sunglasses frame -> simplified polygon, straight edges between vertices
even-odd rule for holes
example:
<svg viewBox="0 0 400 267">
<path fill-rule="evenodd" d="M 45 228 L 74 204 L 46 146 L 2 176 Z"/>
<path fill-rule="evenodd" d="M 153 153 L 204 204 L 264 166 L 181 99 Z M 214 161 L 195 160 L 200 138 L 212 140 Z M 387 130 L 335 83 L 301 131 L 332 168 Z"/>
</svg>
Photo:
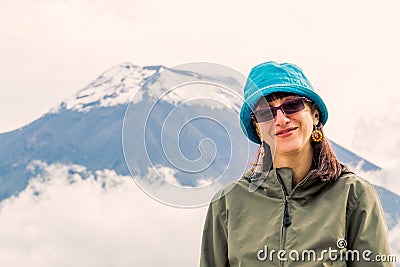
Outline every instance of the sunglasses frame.
<svg viewBox="0 0 400 267">
<path fill-rule="evenodd" d="M 293 114 L 305 109 L 305 103 L 303 102 L 307 102 L 312 103 L 313 101 L 305 97 L 297 97 L 286 101 L 279 106 L 278 107 L 274 107 L 268 106 L 270 107 L 261 108 L 251 112 L 251 118 L 255 120 L 255 122 L 265 122 L 272 121 L 276 116 L 278 110 L 281 110 L 283 114 L 288 115 Z M 284 108 L 281 107 L 285 105 L 289 102 L 297 100 L 300 98 L 303 103 L 303 108 L 300 109 L 296 111 L 287 113 L 287 111 L 285 112 Z M 270 111 L 272 116 L 271 119 L 265 120 L 257 120 L 255 113 L 255 112 L 264 111 L 264 110 L 268 110 Z"/>
</svg>

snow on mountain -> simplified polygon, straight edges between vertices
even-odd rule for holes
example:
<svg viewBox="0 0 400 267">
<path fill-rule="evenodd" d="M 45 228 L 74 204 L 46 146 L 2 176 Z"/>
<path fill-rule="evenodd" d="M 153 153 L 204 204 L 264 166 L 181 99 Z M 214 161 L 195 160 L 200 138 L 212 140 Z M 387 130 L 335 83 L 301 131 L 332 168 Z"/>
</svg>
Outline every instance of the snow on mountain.
<svg viewBox="0 0 400 267">
<path fill-rule="evenodd" d="M 233 78 L 240 79 L 244 78 L 236 74 L 234 78 L 230 77 L 232 71 L 225 73 L 221 71 L 217 74 L 201 75 L 196 73 L 196 69 L 190 70 L 168 69 L 162 66 L 154 66 L 142 67 L 126 62 L 111 68 L 103 73 L 96 79 L 74 95 L 52 108 L 49 113 L 58 113 L 61 109 L 72 110 L 82 112 L 88 112 L 94 108 L 105 107 L 110 107 L 131 102 L 134 104 L 140 102 L 145 94 L 155 99 L 162 98 L 163 101 L 168 102 L 174 105 L 185 102 L 187 105 L 192 100 L 196 100 L 200 99 L 202 104 L 209 107 L 222 109 L 228 107 L 238 111 L 243 100 L 240 96 L 241 93 L 221 85 L 221 80 L 227 79 L 230 84 L 237 86 L 242 85 Z M 205 96 L 211 96 L 207 100 Z"/>
<path fill-rule="evenodd" d="M 183 65 L 170 68 L 155 75 L 154 78 L 146 83 L 144 87 L 150 97 L 176 105 L 183 103 L 187 105 L 195 104 L 213 109 L 224 109 L 228 108 L 238 113 L 243 102 L 242 91 L 246 77 L 240 73 L 234 70 L 220 65 L 208 63 L 189 63 Z"/>
<path fill-rule="evenodd" d="M 88 112 L 97 107 L 109 107 L 129 103 L 132 99 L 132 90 L 138 90 L 146 79 L 166 68 L 161 66 L 149 67 L 142 67 L 134 65 L 130 63 L 123 63 L 106 71 L 84 88 L 72 96 L 50 110 L 50 113 L 58 113 L 63 108 L 69 110 L 84 112 Z"/>
</svg>

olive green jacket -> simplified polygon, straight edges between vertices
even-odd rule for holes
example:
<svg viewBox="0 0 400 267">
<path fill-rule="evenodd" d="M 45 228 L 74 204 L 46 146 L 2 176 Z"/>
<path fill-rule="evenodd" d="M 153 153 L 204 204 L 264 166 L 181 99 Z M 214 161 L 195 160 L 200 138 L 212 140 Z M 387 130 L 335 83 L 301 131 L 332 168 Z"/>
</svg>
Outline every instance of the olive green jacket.
<svg viewBox="0 0 400 267">
<path fill-rule="evenodd" d="M 343 172 L 336 182 L 326 182 L 310 178 L 312 171 L 296 186 L 292 189 L 292 170 L 288 168 L 280 168 L 264 173 L 247 172 L 240 180 L 226 186 L 215 196 L 209 207 L 204 226 L 201 251 L 200 267 L 209 267 L 242 266 L 248 267 L 267 266 L 394 266 L 393 263 L 376 261 L 390 255 L 387 228 L 380 202 L 373 185 L 348 171 Z"/>
</svg>

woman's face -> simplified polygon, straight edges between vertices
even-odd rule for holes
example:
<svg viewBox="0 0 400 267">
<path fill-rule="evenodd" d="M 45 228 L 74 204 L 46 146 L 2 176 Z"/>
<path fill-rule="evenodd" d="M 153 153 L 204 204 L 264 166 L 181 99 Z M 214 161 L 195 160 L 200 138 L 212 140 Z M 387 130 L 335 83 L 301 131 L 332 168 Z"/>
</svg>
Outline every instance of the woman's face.
<svg viewBox="0 0 400 267">
<path fill-rule="evenodd" d="M 282 155 L 303 152 L 309 153 L 309 149 L 311 146 L 311 142 L 310 137 L 313 130 L 313 125 L 317 125 L 319 115 L 317 110 L 312 111 L 309 103 L 305 102 L 305 107 L 304 109 L 292 114 L 284 114 L 281 110 L 277 110 L 276 117 L 270 121 L 264 122 L 256 123 L 257 131 L 260 135 L 260 139 L 271 145 L 275 143 L 275 148 L 273 152 L 276 155 Z M 273 107 L 277 107 L 289 100 L 290 100 L 300 97 L 295 95 L 291 95 L 270 102 L 266 102 L 257 107 L 256 110 L 264 107 L 268 104 Z"/>
</svg>

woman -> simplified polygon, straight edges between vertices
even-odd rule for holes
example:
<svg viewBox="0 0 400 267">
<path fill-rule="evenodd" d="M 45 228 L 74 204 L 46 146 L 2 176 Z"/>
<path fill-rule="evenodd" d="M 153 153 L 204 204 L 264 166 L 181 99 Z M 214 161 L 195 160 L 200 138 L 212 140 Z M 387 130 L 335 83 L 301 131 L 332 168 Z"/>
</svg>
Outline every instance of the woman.
<svg viewBox="0 0 400 267">
<path fill-rule="evenodd" d="M 244 90 L 245 102 L 242 107 L 240 116 L 242 129 L 249 139 L 261 145 L 256 164 L 238 181 L 223 188 L 210 203 L 204 227 L 200 265 L 203 267 L 216 266 L 394 266 L 388 262 L 377 261 L 390 254 L 387 237 L 387 228 L 380 202 L 373 186 L 350 171 L 338 161 L 323 133 L 323 127 L 328 117 L 328 111 L 322 99 L 315 91 L 301 69 L 294 64 L 267 62 L 256 66 L 251 70 Z"/>
</svg>

